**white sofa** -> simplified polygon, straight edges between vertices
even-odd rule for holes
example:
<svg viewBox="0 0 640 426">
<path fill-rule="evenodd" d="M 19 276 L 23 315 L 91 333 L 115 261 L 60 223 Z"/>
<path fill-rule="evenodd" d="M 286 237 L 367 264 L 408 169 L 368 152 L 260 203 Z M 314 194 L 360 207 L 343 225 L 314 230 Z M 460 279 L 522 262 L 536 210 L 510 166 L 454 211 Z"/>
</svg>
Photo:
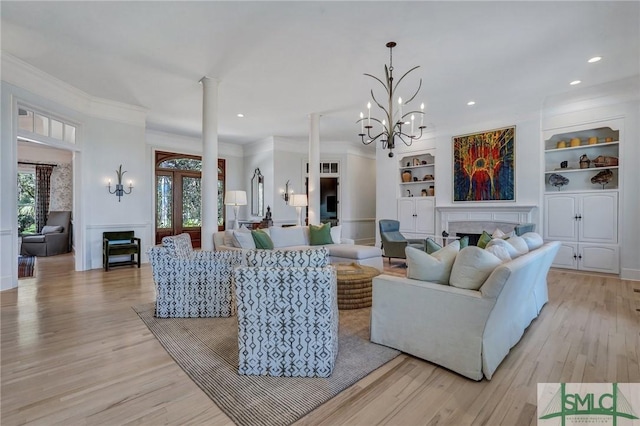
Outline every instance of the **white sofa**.
<svg viewBox="0 0 640 426">
<path fill-rule="evenodd" d="M 518 342 L 533 319 L 537 317 L 548 298 L 546 276 L 561 243 L 551 242 L 516 258 L 497 265 L 477 291 L 413 279 L 382 275 L 373 279 L 373 295 L 371 325 L 371 341 L 394 348 L 442 366 L 474 380 L 489 379 L 514 345 Z M 479 250 L 475 246 L 468 249 Z"/>
<path fill-rule="evenodd" d="M 311 248 L 326 247 L 329 252 L 329 259 L 331 264 L 342 263 L 354 263 L 374 267 L 383 272 L 382 252 L 380 248 L 373 246 L 356 245 L 352 239 L 341 237 L 339 233 L 340 227 L 332 227 L 332 239 L 338 243 L 323 245 L 310 246 L 309 226 L 296 226 L 294 227 L 273 227 L 262 230 L 268 233 L 274 245 L 274 249 L 281 250 L 299 250 Z M 239 231 L 228 230 L 214 233 L 213 238 L 215 250 L 249 250 L 255 248 L 249 246 L 239 247 L 238 241 L 234 239 L 234 233 Z"/>
</svg>

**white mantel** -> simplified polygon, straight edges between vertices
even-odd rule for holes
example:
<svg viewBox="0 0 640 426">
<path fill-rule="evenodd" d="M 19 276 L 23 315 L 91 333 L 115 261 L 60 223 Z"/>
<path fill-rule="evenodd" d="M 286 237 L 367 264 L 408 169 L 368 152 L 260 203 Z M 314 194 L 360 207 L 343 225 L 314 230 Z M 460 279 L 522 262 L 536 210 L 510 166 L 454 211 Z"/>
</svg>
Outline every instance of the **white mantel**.
<svg viewBox="0 0 640 426">
<path fill-rule="evenodd" d="M 448 206 L 440 206 L 436 208 L 440 215 L 440 230 L 450 231 L 452 223 L 468 223 L 472 222 L 487 223 L 497 223 L 516 224 L 532 222 L 533 212 L 538 206 L 532 205 L 508 205 L 478 204 L 474 203 Z"/>
</svg>

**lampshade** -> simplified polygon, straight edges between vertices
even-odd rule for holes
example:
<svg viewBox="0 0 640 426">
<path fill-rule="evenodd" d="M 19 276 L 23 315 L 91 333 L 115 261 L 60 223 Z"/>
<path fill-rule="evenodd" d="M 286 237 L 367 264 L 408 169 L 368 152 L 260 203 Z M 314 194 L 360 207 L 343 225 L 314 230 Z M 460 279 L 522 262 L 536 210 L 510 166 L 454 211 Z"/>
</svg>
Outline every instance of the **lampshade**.
<svg viewBox="0 0 640 426">
<path fill-rule="evenodd" d="M 297 207 L 304 207 L 308 205 L 307 196 L 306 194 L 293 194 L 290 200 L 289 205 Z"/>
<path fill-rule="evenodd" d="M 247 200 L 246 191 L 236 190 L 231 191 L 226 191 L 224 204 L 227 205 L 239 206 L 240 205 L 247 205 Z"/>
</svg>

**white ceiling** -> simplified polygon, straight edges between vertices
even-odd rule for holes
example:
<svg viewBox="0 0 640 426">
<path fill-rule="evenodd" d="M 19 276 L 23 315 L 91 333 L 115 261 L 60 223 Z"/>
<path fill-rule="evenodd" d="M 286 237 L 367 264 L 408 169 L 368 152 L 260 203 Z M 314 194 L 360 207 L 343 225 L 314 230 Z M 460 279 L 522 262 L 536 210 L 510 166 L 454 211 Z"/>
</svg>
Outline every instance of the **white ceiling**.
<svg viewBox="0 0 640 426">
<path fill-rule="evenodd" d="M 394 63 L 397 78 L 411 67 L 421 65 L 401 83 L 405 100 L 423 79 L 422 91 L 413 103 L 427 102 L 427 123 L 434 127 L 488 120 L 506 112 L 539 110 L 545 97 L 640 74 L 640 2 L 296 2 L 54 2 L 1 1 L 2 50 L 94 96 L 148 108 L 148 128 L 196 136 L 201 132 L 202 87 L 197 83 L 204 75 L 219 79 L 219 132 L 221 141 L 243 143 L 274 135 L 307 141 L 309 113 L 321 112 L 321 140 L 358 142 L 359 125 L 354 124 L 370 97 L 369 91 L 380 84 L 362 74 L 370 73 L 382 78 L 389 57 L 386 42 L 395 40 Z M 604 60 L 588 65 L 587 59 L 598 54 Z M 574 87 L 567 84 L 577 78 L 584 82 Z M 478 102 L 473 108 L 465 105 L 470 99 Z"/>
</svg>

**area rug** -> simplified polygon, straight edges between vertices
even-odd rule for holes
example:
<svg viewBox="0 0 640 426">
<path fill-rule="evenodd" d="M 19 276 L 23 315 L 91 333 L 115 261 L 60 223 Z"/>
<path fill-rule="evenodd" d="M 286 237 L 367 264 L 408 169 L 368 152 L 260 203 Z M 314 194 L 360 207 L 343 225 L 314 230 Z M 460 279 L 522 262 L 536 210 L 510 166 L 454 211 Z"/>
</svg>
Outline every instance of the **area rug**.
<svg viewBox="0 0 640 426">
<path fill-rule="evenodd" d="M 242 376 L 237 373 L 238 364 L 237 321 L 235 317 L 229 318 L 163 319 L 154 317 L 154 303 L 132 307 L 172 357 L 200 388 L 238 425 L 289 425 L 381 366 L 398 356 L 399 351 L 369 342 L 370 308 L 340 312 L 338 357 L 331 378 L 294 378 L 251 376 Z"/>
<path fill-rule="evenodd" d="M 34 256 L 18 256 L 18 278 L 26 278 L 34 276 L 34 269 L 36 257 Z"/>
</svg>

